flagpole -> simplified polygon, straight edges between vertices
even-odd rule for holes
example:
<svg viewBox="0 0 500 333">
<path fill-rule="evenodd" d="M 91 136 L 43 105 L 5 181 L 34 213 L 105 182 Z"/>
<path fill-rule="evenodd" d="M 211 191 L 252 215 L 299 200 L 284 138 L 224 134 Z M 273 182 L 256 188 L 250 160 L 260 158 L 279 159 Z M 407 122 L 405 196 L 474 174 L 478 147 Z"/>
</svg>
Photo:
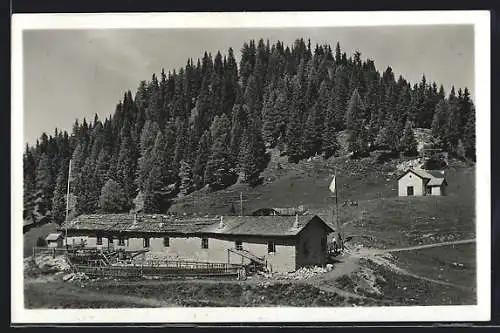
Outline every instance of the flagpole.
<svg viewBox="0 0 500 333">
<path fill-rule="evenodd" d="M 71 170 L 71 158 L 69 162 L 68 180 L 67 189 L 66 204 L 66 208 L 65 227 L 65 242 L 66 250 L 68 245 L 67 242 L 67 227 L 69 212 L 69 202 L 70 188 Z"/>
<path fill-rule="evenodd" d="M 338 237 L 339 245 L 342 250 L 343 248 L 343 243 L 342 239 L 341 234 L 339 219 L 338 197 L 337 180 L 337 167 L 335 167 L 334 177 L 335 177 L 335 197 L 336 217 L 336 225 Z"/>
</svg>

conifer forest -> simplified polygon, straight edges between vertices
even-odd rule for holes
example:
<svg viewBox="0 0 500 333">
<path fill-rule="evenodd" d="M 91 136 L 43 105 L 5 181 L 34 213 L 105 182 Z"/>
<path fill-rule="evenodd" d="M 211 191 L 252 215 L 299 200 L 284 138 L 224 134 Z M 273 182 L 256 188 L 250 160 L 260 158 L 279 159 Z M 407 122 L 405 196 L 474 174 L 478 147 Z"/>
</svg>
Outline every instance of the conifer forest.
<svg viewBox="0 0 500 333">
<path fill-rule="evenodd" d="M 206 52 L 197 60 L 187 59 L 185 67 L 165 70 L 147 80 L 140 81 L 135 91 L 128 90 L 121 96 L 112 115 L 102 120 L 96 113 L 94 119 L 77 120 L 70 132 L 57 129 L 51 134 L 43 133 L 32 147 L 27 144 L 23 153 L 24 189 L 24 218 L 35 222 L 45 218 L 60 224 L 65 220 L 69 163 L 71 159 L 71 214 L 128 212 L 136 209 L 148 213 L 166 212 L 173 199 L 206 187 L 211 191 L 217 191 L 238 182 L 258 186 L 260 173 L 268 163 L 267 148 L 276 148 L 293 163 L 317 155 L 329 157 L 338 155 L 338 133 L 347 133 L 348 146 L 353 158 L 361 158 L 374 150 L 384 150 L 405 156 L 417 155 L 414 128 L 430 128 L 437 146 L 458 158 L 475 160 L 475 108 L 467 87 L 453 88 L 447 93 L 439 83 L 427 81 L 424 75 L 419 82 L 412 84 L 389 68 L 379 71 L 371 59 L 363 59 L 360 52 L 346 54 L 339 45 L 312 45 L 308 40 L 298 39 L 291 46 L 280 42 L 272 43 L 262 40 L 244 42 L 238 62 L 232 47 L 225 53 L 218 52 L 214 55 Z"/>
</svg>

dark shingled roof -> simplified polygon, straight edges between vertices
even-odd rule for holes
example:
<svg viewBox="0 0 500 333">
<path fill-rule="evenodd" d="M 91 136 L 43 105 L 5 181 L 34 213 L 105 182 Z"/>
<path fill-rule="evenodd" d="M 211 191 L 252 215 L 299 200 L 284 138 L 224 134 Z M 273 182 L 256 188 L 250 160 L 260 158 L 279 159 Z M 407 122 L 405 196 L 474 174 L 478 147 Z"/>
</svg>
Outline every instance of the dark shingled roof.
<svg viewBox="0 0 500 333">
<path fill-rule="evenodd" d="M 205 229 L 207 233 L 220 234 L 247 235 L 282 236 L 292 236 L 296 235 L 315 217 L 325 224 L 325 226 L 333 232 L 332 228 L 317 216 L 313 215 L 278 216 L 226 216 L 217 224 L 210 226 Z"/>
<path fill-rule="evenodd" d="M 155 233 L 198 234 L 243 235 L 284 236 L 292 236 L 298 234 L 315 216 L 323 223 L 325 222 L 315 215 L 287 216 L 235 216 L 211 217 L 178 217 L 158 214 L 138 215 L 136 217 L 132 214 L 95 214 L 93 215 L 81 215 L 69 222 L 63 224 L 62 228 L 74 231 L 133 232 Z M 327 228 L 333 231 L 331 227 L 326 224 Z"/>
</svg>

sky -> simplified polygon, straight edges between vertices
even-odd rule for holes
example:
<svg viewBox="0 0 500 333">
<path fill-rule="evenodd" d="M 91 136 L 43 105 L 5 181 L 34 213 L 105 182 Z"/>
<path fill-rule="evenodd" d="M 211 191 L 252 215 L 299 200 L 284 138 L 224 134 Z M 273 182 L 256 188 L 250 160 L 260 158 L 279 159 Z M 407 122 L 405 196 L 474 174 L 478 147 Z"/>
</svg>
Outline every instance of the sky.
<svg viewBox="0 0 500 333">
<path fill-rule="evenodd" d="M 362 59 L 371 58 L 381 73 L 390 65 L 397 76 L 401 75 L 412 83 L 419 82 L 424 73 L 429 83 L 433 81 L 444 86 L 447 95 L 453 85 L 458 89 L 468 87 L 474 100 L 474 29 L 472 25 L 438 25 L 440 26 L 341 27 L 262 29 L 217 28 L 207 29 L 137 29 L 133 30 L 117 29 L 83 30 L 24 30 L 23 35 L 23 67 L 24 141 L 33 145 L 43 132 L 53 134 L 55 128 L 70 131 L 76 119 L 93 119 L 95 113 L 102 119 L 110 115 L 126 90 L 135 92 L 140 80 L 149 80 L 153 73 L 159 73 L 163 67 L 166 72 L 184 66 L 189 57 L 195 61 L 206 51 L 214 55 L 219 49 L 224 55 L 231 46 L 238 60 L 242 44 L 251 39 L 269 39 L 270 43 L 280 40 L 291 46 L 296 38 L 310 39 L 312 45 L 327 43 L 334 47 L 338 40 L 343 51 L 350 55 L 357 50 L 361 52 Z"/>
</svg>

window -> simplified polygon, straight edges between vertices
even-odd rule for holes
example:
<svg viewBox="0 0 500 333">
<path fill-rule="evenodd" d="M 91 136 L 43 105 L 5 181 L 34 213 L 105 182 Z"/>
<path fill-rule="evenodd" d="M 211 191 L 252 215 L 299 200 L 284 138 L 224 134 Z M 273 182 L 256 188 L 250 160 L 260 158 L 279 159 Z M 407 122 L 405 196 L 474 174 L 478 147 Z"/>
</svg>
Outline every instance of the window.
<svg viewBox="0 0 500 333">
<path fill-rule="evenodd" d="M 208 238 L 202 238 L 201 245 L 202 249 L 208 249 Z"/>
<path fill-rule="evenodd" d="M 235 246 L 236 250 L 243 250 L 242 241 L 235 241 Z"/>
<path fill-rule="evenodd" d="M 276 245 L 275 243 L 270 241 L 269 243 L 268 241 L 268 253 L 275 253 L 276 251 Z"/>
<path fill-rule="evenodd" d="M 125 239 L 123 237 L 119 237 L 118 240 L 118 245 L 121 246 L 125 246 Z"/>
<path fill-rule="evenodd" d="M 148 238 L 144 238 L 143 241 L 144 248 L 146 248 L 150 247 L 150 239 Z"/>
<path fill-rule="evenodd" d="M 426 187 L 426 194 L 431 194 L 432 193 L 432 189 L 429 185 L 429 187 Z"/>
<path fill-rule="evenodd" d="M 102 245 L 102 236 L 97 236 L 96 243 L 96 245 Z"/>
<path fill-rule="evenodd" d="M 407 195 L 409 196 L 413 196 L 414 194 L 414 190 L 413 186 L 408 186 L 407 189 Z"/>
<path fill-rule="evenodd" d="M 163 242 L 164 247 L 168 247 L 170 246 L 169 237 L 164 237 Z"/>
</svg>

